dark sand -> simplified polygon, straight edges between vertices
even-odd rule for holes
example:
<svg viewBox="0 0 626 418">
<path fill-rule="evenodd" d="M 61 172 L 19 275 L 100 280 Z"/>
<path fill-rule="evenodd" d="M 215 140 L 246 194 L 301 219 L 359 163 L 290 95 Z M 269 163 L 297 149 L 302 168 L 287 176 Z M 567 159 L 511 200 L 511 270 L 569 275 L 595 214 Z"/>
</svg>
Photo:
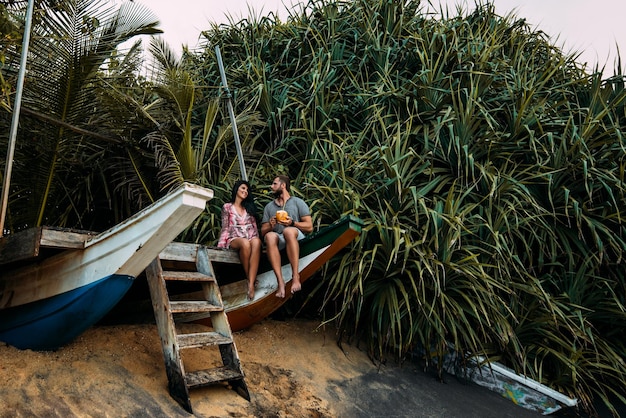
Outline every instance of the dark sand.
<svg viewBox="0 0 626 418">
<path fill-rule="evenodd" d="M 444 383 L 414 363 L 382 365 L 379 369 L 361 349 L 349 344 L 337 345 L 334 331 L 328 326 L 318 330 L 319 322 L 310 320 L 268 320 L 235 334 L 235 340 L 251 397 L 250 403 L 225 386 L 216 386 L 190 391 L 195 416 L 203 417 L 482 417 L 514 418 L 537 417 L 541 414 L 527 410 L 496 394 L 478 386 L 447 376 Z M 151 324 L 95 326 L 75 341 L 55 352 L 20 351 L 5 344 L 0 345 L 0 417 L 192 417 L 169 396 L 162 353 L 155 325 Z M 188 369 L 215 367 L 221 364 L 215 347 L 187 354 L 184 362 Z"/>
</svg>

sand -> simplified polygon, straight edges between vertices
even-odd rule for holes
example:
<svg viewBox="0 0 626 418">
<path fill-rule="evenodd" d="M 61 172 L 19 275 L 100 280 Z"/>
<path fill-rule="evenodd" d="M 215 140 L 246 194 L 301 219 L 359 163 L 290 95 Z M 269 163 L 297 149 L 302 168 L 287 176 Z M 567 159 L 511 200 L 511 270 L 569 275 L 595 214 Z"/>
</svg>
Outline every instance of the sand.
<svg viewBox="0 0 626 418">
<path fill-rule="evenodd" d="M 535 417 L 539 414 L 526 410 L 487 390 L 449 376 L 444 383 L 414 363 L 375 365 L 361 348 L 348 344 L 336 345 L 336 332 L 330 325 L 319 329 L 319 321 L 290 319 L 285 321 L 267 319 L 247 330 L 235 333 L 234 337 L 251 398 L 249 402 L 223 384 L 192 390 L 193 416 L 204 417 L 514 417 Z M 93 327 L 72 343 L 54 352 L 36 352 L 16 349 L 5 344 L 0 345 L 0 417 L 187 417 L 192 416 L 169 396 L 162 352 L 155 325 L 147 324 L 102 325 Z M 217 348 L 204 348 L 184 355 L 187 369 L 217 367 L 220 363 Z"/>
</svg>

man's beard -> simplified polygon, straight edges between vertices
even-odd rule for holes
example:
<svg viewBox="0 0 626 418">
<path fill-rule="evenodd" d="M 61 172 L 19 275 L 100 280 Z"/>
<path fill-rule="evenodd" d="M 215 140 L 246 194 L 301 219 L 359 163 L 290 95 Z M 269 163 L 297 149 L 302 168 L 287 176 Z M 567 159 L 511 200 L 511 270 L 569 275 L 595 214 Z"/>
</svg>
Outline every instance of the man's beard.
<svg viewBox="0 0 626 418">
<path fill-rule="evenodd" d="M 274 197 L 277 198 L 277 199 L 282 197 L 283 192 L 282 190 L 278 190 L 274 192 Z"/>
</svg>

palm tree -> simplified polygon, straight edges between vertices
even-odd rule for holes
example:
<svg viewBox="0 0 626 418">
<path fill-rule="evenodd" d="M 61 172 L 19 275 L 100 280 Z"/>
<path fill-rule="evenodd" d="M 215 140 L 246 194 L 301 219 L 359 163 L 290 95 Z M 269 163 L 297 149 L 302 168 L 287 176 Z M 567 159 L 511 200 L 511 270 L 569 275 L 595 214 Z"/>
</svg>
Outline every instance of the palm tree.
<svg viewBox="0 0 626 418">
<path fill-rule="evenodd" d="M 136 78 L 130 75 L 129 70 L 136 70 L 141 63 L 139 43 L 135 43 L 123 59 L 116 55 L 119 45 L 139 35 L 162 33 L 157 27 L 158 21 L 148 9 L 132 1 L 113 8 L 106 0 L 83 0 L 53 1 L 38 1 L 35 9 L 23 97 L 19 136 L 17 143 L 7 222 L 7 228 L 13 231 L 33 226 L 48 225 L 89 228 L 116 221 L 110 213 L 131 211 L 130 204 L 113 197 L 120 194 L 109 186 L 110 182 L 106 161 L 123 151 L 132 135 L 129 123 L 130 115 L 121 115 L 106 106 L 106 90 L 115 85 L 126 84 Z M 2 73 L 5 81 L 12 80 L 18 69 L 20 49 L 14 44 L 3 49 L 6 55 Z M 7 3 L 6 8 L 13 24 L 21 26 L 26 1 L 16 1 Z M 5 133 L 10 119 L 10 112 L 0 110 L 0 125 Z"/>
<path fill-rule="evenodd" d="M 8 10 L 4 4 L 0 4 L 0 62 L 4 62 L 7 50 L 16 46 L 21 36 L 17 26 L 11 19 Z M 11 85 L 8 81 L 4 79 L 3 75 L 0 71 L 0 108 L 6 111 L 10 111 L 10 97 Z"/>
<path fill-rule="evenodd" d="M 151 76 L 150 81 L 143 84 L 143 99 L 133 98 L 133 89 L 119 88 L 110 93 L 118 102 L 126 105 L 126 113 L 137 115 L 138 124 L 145 128 L 135 133 L 136 145 L 125 157 L 113 161 L 116 184 L 125 186 L 130 193 L 138 197 L 147 190 L 170 190 L 185 181 L 213 189 L 215 198 L 209 202 L 210 209 L 202 214 L 178 239 L 204 243 L 216 240 L 216 225 L 220 224 L 219 215 L 223 201 L 229 198 L 230 185 L 242 176 L 236 155 L 231 121 L 225 111 L 219 77 L 215 80 L 203 80 L 196 70 L 194 58 L 188 54 L 179 59 L 164 41 L 155 38 L 151 41 L 149 49 L 151 56 L 148 67 Z M 259 113 L 249 106 L 237 110 L 236 121 L 242 142 L 245 162 L 251 163 L 258 160 L 260 153 L 254 149 L 256 138 L 266 125 Z M 150 167 L 138 167 L 137 162 L 146 157 L 152 162 Z"/>
</svg>

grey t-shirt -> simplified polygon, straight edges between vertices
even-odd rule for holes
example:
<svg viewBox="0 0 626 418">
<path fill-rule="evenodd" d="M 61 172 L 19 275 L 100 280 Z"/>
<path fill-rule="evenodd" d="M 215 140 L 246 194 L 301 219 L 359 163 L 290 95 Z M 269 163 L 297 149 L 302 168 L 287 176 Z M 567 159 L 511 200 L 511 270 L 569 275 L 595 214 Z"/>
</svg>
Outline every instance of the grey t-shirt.
<svg viewBox="0 0 626 418">
<path fill-rule="evenodd" d="M 284 210 L 288 212 L 289 216 L 296 222 L 300 222 L 303 216 L 310 216 L 310 210 L 307 204 L 300 198 L 293 196 L 291 196 L 285 204 Z M 275 203 L 274 199 L 265 206 L 261 223 L 269 222 L 270 218 L 274 217 L 277 211 L 283 209 L 282 207 Z M 274 227 L 273 232 L 282 233 L 285 227 L 277 223 Z"/>
</svg>

